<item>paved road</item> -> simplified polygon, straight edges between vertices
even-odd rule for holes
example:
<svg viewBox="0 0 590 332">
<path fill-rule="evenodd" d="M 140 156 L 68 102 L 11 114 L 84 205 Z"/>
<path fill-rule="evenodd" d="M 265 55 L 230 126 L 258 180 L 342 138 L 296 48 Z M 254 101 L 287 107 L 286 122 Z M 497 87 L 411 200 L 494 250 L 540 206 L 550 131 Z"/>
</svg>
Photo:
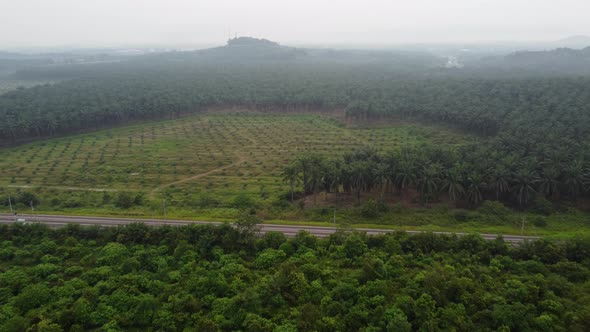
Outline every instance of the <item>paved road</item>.
<svg viewBox="0 0 590 332">
<path fill-rule="evenodd" d="M 165 225 L 180 226 L 192 224 L 222 224 L 219 222 L 197 221 L 175 220 L 151 219 L 110 218 L 104 217 L 70 216 L 48 215 L 20 215 L 16 217 L 10 214 L 0 214 L 0 224 L 7 224 L 14 223 L 17 219 L 24 219 L 26 223 L 41 223 L 53 228 L 57 228 L 62 227 L 68 224 L 78 224 L 82 226 L 94 226 L 96 225 L 108 227 L 130 224 L 131 223 L 141 222 L 151 226 L 160 226 Z M 262 224 L 260 227 L 260 233 L 275 232 L 280 232 L 289 237 L 294 237 L 299 231 L 306 231 L 318 237 L 327 237 L 338 229 L 334 227 L 306 226 L 288 225 Z M 539 237 L 508 235 L 503 235 L 504 240 L 510 243 L 517 244 L 529 240 L 535 240 Z M 382 229 L 375 229 L 357 228 L 353 230 L 365 232 L 369 235 L 374 235 L 394 232 L 394 230 Z M 488 234 L 482 233 L 481 236 L 487 240 L 495 240 L 499 234 Z M 411 234 L 423 233 L 423 231 L 405 231 Z M 449 232 L 433 232 L 436 234 L 454 234 Z M 466 233 L 453 233 L 460 236 Z"/>
</svg>

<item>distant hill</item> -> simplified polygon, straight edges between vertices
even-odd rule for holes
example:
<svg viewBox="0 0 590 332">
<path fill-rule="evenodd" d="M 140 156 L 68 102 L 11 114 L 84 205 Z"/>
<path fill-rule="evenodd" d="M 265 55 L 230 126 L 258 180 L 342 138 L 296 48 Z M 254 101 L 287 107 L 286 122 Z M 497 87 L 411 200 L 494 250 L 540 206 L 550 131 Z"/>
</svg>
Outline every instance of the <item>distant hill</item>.
<svg viewBox="0 0 590 332">
<path fill-rule="evenodd" d="M 550 45 L 553 48 L 571 48 L 578 49 L 588 47 L 590 46 L 590 36 L 582 35 L 575 36 L 571 36 L 566 38 L 551 42 Z"/>
<path fill-rule="evenodd" d="M 547 51 L 519 51 L 503 56 L 484 58 L 478 65 L 482 67 L 495 68 L 499 68 L 511 70 L 522 70 L 534 72 L 558 74 L 590 74 L 590 46 L 582 49 L 560 48 Z"/>
<path fill-rule="evenodd" d="M 154 59 L 177 63 L 183 62 L 188 63 L 210 64 L 221 63 L 244 64 L 252 63 L 256 64 L 269 63 L 297 63 L 306 65 L 315 64 L 362 65 L 374 65 L 385 66 L 381 69 L 392 69 L 405 71 L 438 68 L 443 68 L 446 60 L 442 58 L 425 52 L 393 50 L 351 50 L 320 48 L 300 48 L 285 46 L 273 41 L 249 37 L 230 38 L 224 46 L 188 52 L 170 52 L 144 56 L 139 58 L 146 63 Z"/>
<path fill-rule="evenodd" d="M 306 50 L 290 47 L 282 46 L 275 42 L 265 39 L 259 39 L 251 37 L 236 37 L 228 40 L 225 46 L 196 51 L 194 53 L 205 60 L 218 61 L 246 62 L 264 60 L 291 60 L 300 57 L 306 57 Z"/>
<path fill-rule="evenodd" d="M 506 64 L 510 66 L 515 66 L 525 68 L 533 68 L 552 71 L 579 71 L 590 72 L 590 47 L 585 48 L 580 50 L 578 50 L 567 48 L 560 48 L 550 51 L 518 52 L 507 55 L 504 59 Z"/>
<path fill-rule="evenodd" d="M 590 47 L 586 47 L 586 48 L 579 50 L 568 48 L 559 48 L 549 51 L 523 51 L 515 52 L 506 56 L 505 59 L 511 62 L 516 63 L 529 64 L 531 61 L 536 62 L 541 62 L 546 63 L 570 60 L 579 61 L 590 60 Z"/>
<path fill-rule="evenodd" d="M 434 69 L 443 69 L 447 59 L 424 52 L 397 50 L 350 50 L 319 48 L 301 48 L 285 46 L 271 40 L 248 37 L 230 38 L 224 46 L 191 51 L 169 51 L 122 58 L 118 61 L 97 61 L 92 62 L 55 61 L 48 65 L 37 65 L 24 67 L 7 66 L 6 75 L 13 75 L 15 79 L 32 79 L 57 80 L 75 78 L 103 77 L 114 72 L 131 72 L 144 73 L 154 70 L 177 70 L 181 68 L 218 68 L 227 69 L 229 65 L 247 68 L 251 66 L 258 68 L 262 66 L 301 66 L 305 68 L 312 66 L 336 71 L 349 70 L 353 66 L 371 67 L 378 74 L 385 70 L 401 72 L 410 74 L 421 73 Z"/>
<path fill-rule="evenodd" d="M 230 38 L 227 42 L 227 46 L 231 46 L 262 47 L 268 47 L 272 48 L 281 46 L 277 43 L 266 39 L 259 39 L 251 37 L 238 37 L 234 38 Z"/>
</svg>

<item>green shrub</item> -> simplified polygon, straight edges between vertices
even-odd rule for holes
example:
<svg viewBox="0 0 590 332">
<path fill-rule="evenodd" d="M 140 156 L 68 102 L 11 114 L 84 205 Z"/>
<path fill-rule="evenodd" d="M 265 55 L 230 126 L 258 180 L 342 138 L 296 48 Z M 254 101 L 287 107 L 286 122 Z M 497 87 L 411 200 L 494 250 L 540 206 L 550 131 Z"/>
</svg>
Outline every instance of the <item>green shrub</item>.
<svg viewBox="0 0 590 332">
<path fill-rule="evenodd" d="M 376 202 L 375 200 L 371 199 L 369 199 L 369 200 L 365 202 L 361 208 L 361 214 L 363 217 L 370 218 L 376 218 L 380 213 L 388 211 L 386 205 L 380 202 Z"/>
<path fill-rule="evenodd" d="M 537 227 L 541 227 L 542 228 L 547 226 L 547 222 L 546 222 L 545 218 L 542 217 L 538 217 L 534 219 L 532 223 L 533 223 L 533 225 Z"/>
<path fill-rule="evenodd" d="M 83 206 L 83 204 L 79 199 L 75 198 L 71 197 L 73 198 L 70 198 L 64 202 L 63 202 L 62 206 L 65 208 L 75 208 Z M 53 199 L 52 202 L 53 204 Z"/>
<path fill-rule="evenodd" d="M 477 211 L 484 215 L 498 217 L 504 220 L 513 212 L 508 208 L 498 201 L 484 201 Z"/>
<path fill-rule="evenodd" d="M 285 209 L 289 207 L 289 203 L 287 200 L 280 198 L 273 200 L 271 203 L 272 206 L 281 209 Z"/>
<path fill-rule="evenodd" d="M 197 206 L 203 208 L 212 208 L 217 207 L 221 205 L 220 201 L 215 198 L 211 195 L 207 194 L 204 194 L 199 197 L 196 203 Z"/>
<path fill-rule="evenodd" d="M 545 215 L 549 215 L 554 213 L 555 209 L 552 203 L 542 196 L 538 196 L 534 199 L 533 203 L 533 207 L 532 208 L 534 212 Z"/>
<path fill-rule="evenodd" d="M 38 197 L 32 193 L 28 192 L 25 191 L 20 193 L 17 198 L 17 202 L 22 204 L 26 206 L 30 206 L 31 201 L 33 205 L 39 205 L 40 201 Z"/>
<path fill-rule="evenodd" d="M 401 204 L 403 203 L 397 202 L 392 206 L 390 210 L 394 213 L 398 214 L 405 213 L 407 209 Z"/>
<path fill-rule="evenodd" d="M 133 204 L 136 205 L 140 206 L 144 204 L 145 200 L 145 196 L 143 192 L 139 192 L 141 193 L 137 193 L 134 198 Z"/>
<path fill-rule="evenodd" d="M 235 197 L 233 201 L 232 206 L 239 209 L 243 209 L 250 208 L 255 206 L 255 201 L 249 196 L 243 193 L 241 193 Z"/>
<path fill-rule="evenodd" d="M 469 211 L 462 209 L 458 209 L 454 211 L 453 216 L 456 221 L 461 222 L 465 222 L 469 220 L 470 219 L 470 215 Z"/>
<path fill-rule="evenodd" d="M 115 205 L 120 208 L 127 209 L 133 206 L 135 202 L 135 198 L 131 193 L 127 192 L 120 192 L 117 197 L 116 202 L 115 200 Z"/>
<path fill-rule="evenodd" d="M 102 199 L 102 203 L 105 204 L 106 204 L 110 203 L 112 198 L 110 194 L 106 191 L 103 191 Z"/>
<path fill-rule="evenodd" d="M 299 208 L 299 209 L 303 210 L 305 207 L 305 202 L 302 200 L 301 200 L 297 203 Z"/>
</svg>

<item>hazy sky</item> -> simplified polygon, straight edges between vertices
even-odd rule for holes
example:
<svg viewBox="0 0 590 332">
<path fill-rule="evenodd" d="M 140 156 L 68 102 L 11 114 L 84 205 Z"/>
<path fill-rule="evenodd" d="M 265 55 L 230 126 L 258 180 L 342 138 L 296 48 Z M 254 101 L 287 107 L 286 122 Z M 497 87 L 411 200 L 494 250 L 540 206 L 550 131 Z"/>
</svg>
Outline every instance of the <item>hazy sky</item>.
<svg viewBox="0 0 590 332">
<path fill-rule="evenodd" d="M 268 38 L 283 43 L 371 43 L 382 44 L 459 41 L 530 40 L 546 40 L 557 39 L 571 35 L 590 34 L 590 0 L 329 0 L 243 0 L 239 1 L 221 0 L 0 0 L 0 47 L 23 46 L 152 44 L 182 44 L 223 43 L 229 36 L 234 34 Z"/>
</svg>

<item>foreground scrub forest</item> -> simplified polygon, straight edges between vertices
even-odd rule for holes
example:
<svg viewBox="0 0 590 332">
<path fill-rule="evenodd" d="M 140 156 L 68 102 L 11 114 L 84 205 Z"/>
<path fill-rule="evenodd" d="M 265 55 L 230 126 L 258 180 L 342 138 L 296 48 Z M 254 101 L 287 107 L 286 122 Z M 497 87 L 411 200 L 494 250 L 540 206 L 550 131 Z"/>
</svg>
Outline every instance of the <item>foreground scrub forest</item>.
<svg viewBox="0 0 590 332">
<path fill-rule="evenodd" d="M 0 331 L 130 331 L 148 330 L 171 331 L 193 330 L 204 331 L 232 330 L 255 331 L 475 331 L 587 331 L 590 327 L 590 241 L 581 237 L 558 243 L 542 240 L 510 248 L 502 240 L 486 241 L 477 235 L 460 237 L 425 234 L 411 236 L 401 233 L 369 237 L 359 233 L 340 232 L 321 240 L 302 232 L 291 240 L 279 233 L 270 233 L 258 238 L 247 219 L 239 228 L 202 226 L 150 228 L 141 224 L 112 228 L 82 228 L 74 226 L 53 230 L 37 225 L 0 226 Z"/>
</svg>

